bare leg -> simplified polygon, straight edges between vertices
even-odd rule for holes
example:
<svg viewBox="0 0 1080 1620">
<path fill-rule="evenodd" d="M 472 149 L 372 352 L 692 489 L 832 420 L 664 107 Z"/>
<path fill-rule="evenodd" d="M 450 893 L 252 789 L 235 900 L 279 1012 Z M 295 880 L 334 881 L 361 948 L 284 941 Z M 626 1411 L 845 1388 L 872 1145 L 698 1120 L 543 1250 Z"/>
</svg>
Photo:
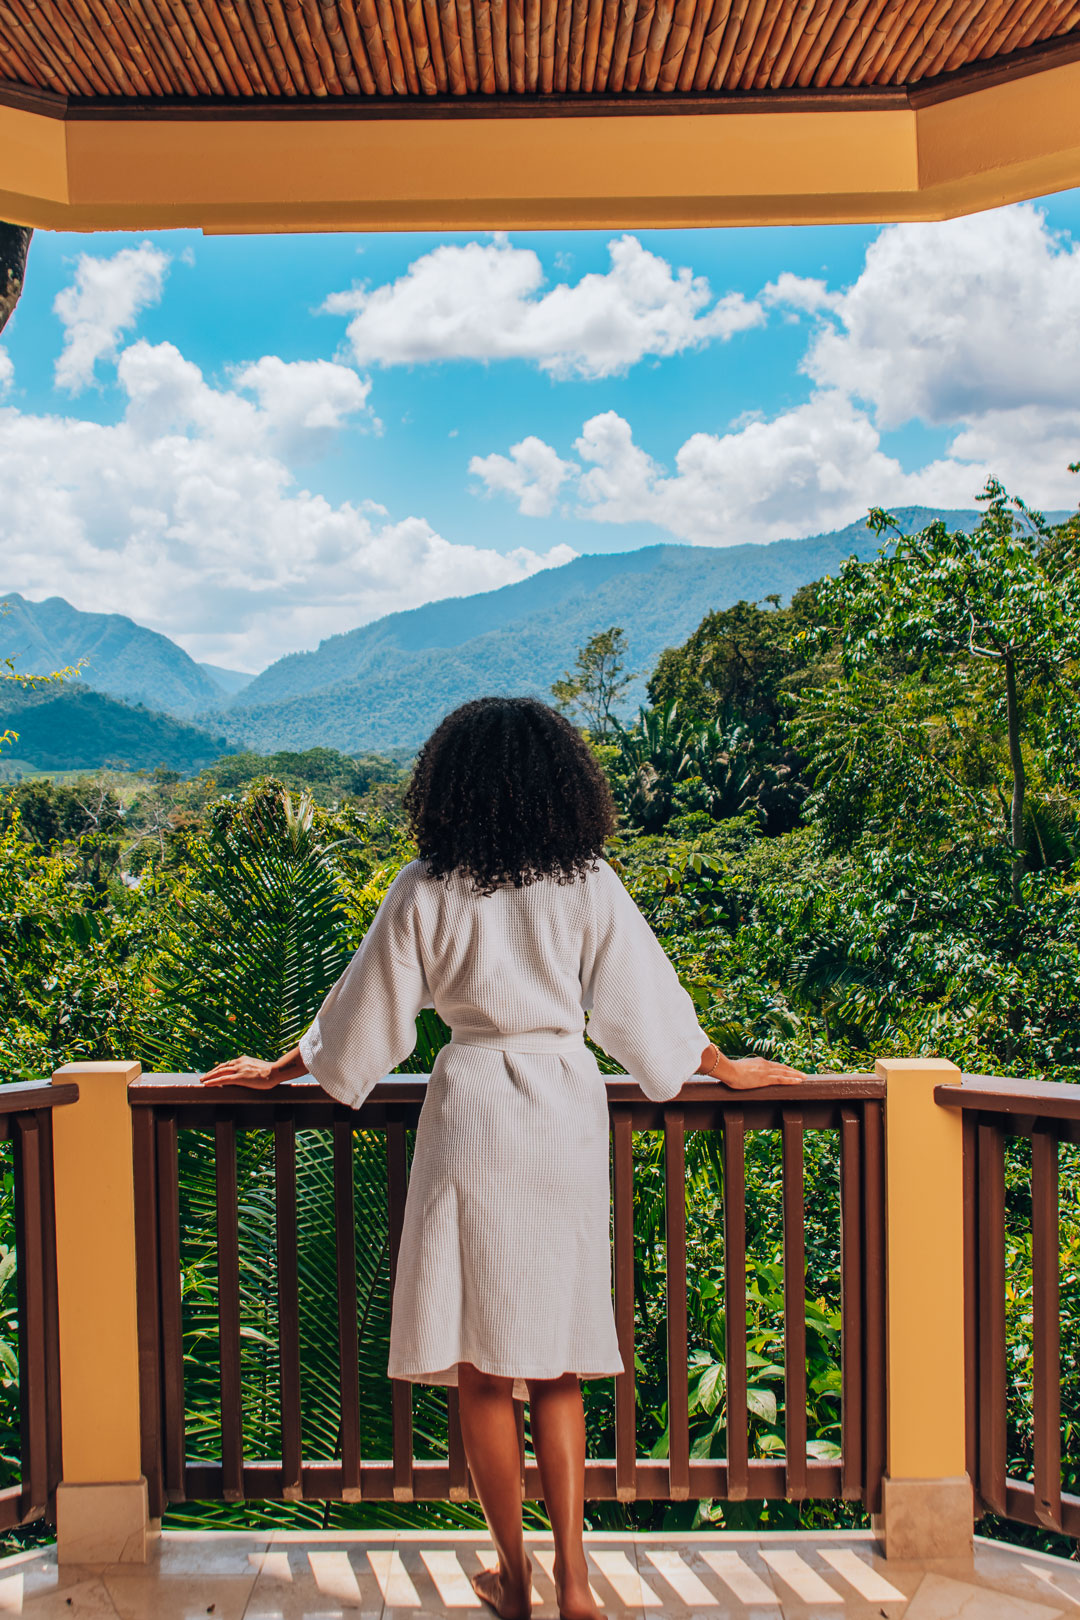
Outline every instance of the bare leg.
<svg viewBox="0 0 1080 1620">
<path fill-rule="evenodd" d="M 505 1620 L 528 1620 L 531 1604 L 531 1567 L 523 1545 L 518 1434 L 512 1398 L 513 1380 L 484 1374 L 467 1362 L 458 1365 L 461 1428 L 468 1463 L 499 1558 L 498 1570 L 485 1571 L 473 1579 L 474 1590 Z"/>
<path fill-rule="evenodd" d="M 529 1381 L 531 1429 L 548 1516 L 551 1522 L 555 1548 L 554 1575 L 560 1614 L 564 1620 L 602 1620 L 589 1588 L 587 1564 L 583 1546 L 583 1514 L 585 1443 L 585 1425 L 579 1379 L 572 1373 L 553 1380 Z"/>
</svg>

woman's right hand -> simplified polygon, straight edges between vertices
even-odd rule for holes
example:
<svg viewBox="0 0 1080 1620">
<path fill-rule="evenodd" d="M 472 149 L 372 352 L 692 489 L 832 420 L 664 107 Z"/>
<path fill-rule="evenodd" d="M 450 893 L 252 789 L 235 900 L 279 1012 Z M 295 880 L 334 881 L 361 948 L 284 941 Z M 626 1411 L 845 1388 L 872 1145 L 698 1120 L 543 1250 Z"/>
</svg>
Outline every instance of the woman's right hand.
<svg viewBox="0 0 1080 1620">
<path fill-rule="evenodd" d="M 282 1076 L 273 1063 L 246 1056 L 242 1056 L 220 1064 L 201 1077 L 201 1084 L 207 1087 L 242 1086 L 254 1089 L 271 1089 L 278 1084 Z"/>
<path fill-rule="evenodd" d="M 785 1065 L 757 1056 L 748 1056 L 737 1059 L 724 1058 L 714 1071 L 714 1077 L 730 1087 L 739 1090 L 751 1090 L 780 1085 L 797 1085 L 807 1078 L 803 1073 Z"/>
<path fill-rule="evenodd" d="M 726 1056 L 711 1042 L 703 1052 L 701 1064 L 697 1073 L 701 1078 L 715 1080 L 738 1090 L 754 1090 L 776 1085 L 792 1085 L 801 1083 L 806 1077 L 801 1072 L 782 1064 L 757 1056 L 733 1059 Z"/>
</svg>

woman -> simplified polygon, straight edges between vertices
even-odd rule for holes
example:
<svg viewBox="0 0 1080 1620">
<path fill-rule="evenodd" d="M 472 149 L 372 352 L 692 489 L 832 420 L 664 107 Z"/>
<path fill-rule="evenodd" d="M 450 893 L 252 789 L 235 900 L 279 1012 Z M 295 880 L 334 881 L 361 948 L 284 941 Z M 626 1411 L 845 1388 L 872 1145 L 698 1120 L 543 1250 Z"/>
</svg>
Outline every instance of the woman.
<svg viewBox="0 0 1080 1620">
<path fill-rule="evenodd" d="M 436 1059 L 417 1131 L 393 1303 L 389 1369 L 390 1377 L 458 1387 L 465 1453 L 498 1554 L 498 1567 L 474 1578 L 476 1592 L 506 1620 L 529 1615 L 532 1573 L 523 1543 L 514 1394 L 530 1402 L 531 1432 L 555 1546 L 554 1579 L 563 1620 L 597 1620 L 582 1542 L 585 1436 L 579 1379 L 622 1372 L 612 1307 L 609 1240 L 608 1117 L 604 1080 L 583 1039 L 587 1032 L 654 1100 L 669 1100 L 696 1074 L 742 1089 L 799 1082 L 797 1072 L 756 1057 L 728 1060 L 706 1037 L 667 957 L 602 851 L 616 824 L 608 782 L 583 737 L 555 711 L 532 699 L 486 698 L 462 706 L 443 720 L 421 752 L 404 802 L 420 858 L 398 872 L 356 954 L 297 1047 L 274 1063 L 242 1057 L 210 1071 L 203 1083 L 267 1088 L 309 1072 L 333 1098 L 357 1108 L 377 1081 L 411 1054 L 418 1011 L 434 1005 L 453 1035 Z"/>
</svg>

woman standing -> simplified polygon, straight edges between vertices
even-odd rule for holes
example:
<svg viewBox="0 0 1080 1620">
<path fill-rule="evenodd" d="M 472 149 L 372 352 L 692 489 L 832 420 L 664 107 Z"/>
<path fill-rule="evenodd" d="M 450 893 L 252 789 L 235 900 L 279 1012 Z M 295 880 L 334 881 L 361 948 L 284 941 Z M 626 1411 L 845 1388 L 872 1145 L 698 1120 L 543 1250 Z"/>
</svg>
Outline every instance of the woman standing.
<svg viewBox="0 0 1080 1620">
<path fill-rule="evenodd" d="M 418 1127 L 393 1299 L 389 1376 L 458 1387 L 465 1453 L 498 1554 L 498 1567 L 475 1577 L 476 1591 L 506 1620 L 529 1615 L 532 1575 L 523 1540 L 514 1396 L 529 1400 L 533 1442 L 555 1545 L 554 1579 L 563 1620 L 596 1620 L 582 1541 L 585 1429 L 579 1380 L 622 1372 L 612 1306 L 609 1229 L 609 1133 L 605 1081 L 584 1041 L 585 1029 L 654 1100 L 669 1100 L 696 1074 L 742 1089 L 799 1082 L 797 1072 L 759 1058 L 727 1059 L 708 1040 L 669 960 L 602 851 L 616 824 L 608 782 L 583 737 L 555 711 L 531 699 L 487 698 L 463 705 L 444 720 L 421 751 L 404 801 L 420 856 L 396 875 L 359 949 L 296 1049 L 272 1063 L 245 1057 L 218 1066 L 203 1083 L 267 1088 L 308 1072 L 334 1098 L 355 1108 L 414 1048 L 416 1014 L 433 1006 L 453 1032 L 435 1061 Z"/>
</svg>

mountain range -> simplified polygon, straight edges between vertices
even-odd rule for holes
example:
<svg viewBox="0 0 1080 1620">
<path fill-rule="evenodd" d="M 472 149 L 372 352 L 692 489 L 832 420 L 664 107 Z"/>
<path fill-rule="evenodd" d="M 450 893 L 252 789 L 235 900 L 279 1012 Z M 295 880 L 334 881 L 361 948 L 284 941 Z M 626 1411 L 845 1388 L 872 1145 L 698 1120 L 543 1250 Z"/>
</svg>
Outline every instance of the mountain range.
<svg viewBox="0 0 1080 1620">
<path fill-rule="evenodd" d="M 348 753 L 418 744 L 450 707 L 486 691 L 548 696 L 551 684 L 568 668 L 589 636 L 614 624 L 624 627 L 635 682 L 626 699 L 630 712 L 643 699 L 645 679 L 663 648 L 683 642 L 708 611 L 775 594 L 784 602 L 802 585 L 835 571 L 848 555 L 870 553 L 877 544 L 861 521 L 838 531 L 808 538 L 722 548 L 658 545 L 623 553 L 588 554 L 497 590 L 424 604 L 329 638 L 312 651 L 285 655 L 255 677 L 194 660 L 170 639 L 120 614 L 84 614 L 58 596 L 36 604 L 13 592 L 0 598 L 0 660 L 10 658 L 18 672 L 41 672 L 82 664 L 63 696 L 88 687 L 119 707 L 140 705 L 139 753 L 184 769 L 221 743 L 263 751 L 323 745 Z M 110 723 L 132 743 L 132 725 L 99 704 L 94 711 L 93 745 L 71 733 L 72 768 L 89 766 L 93 753 L 126 758 L 122 746 L 108 747 Z M 47 770 L 65 753 L 62 693 L 53 691 L 28 706 L 52 711 L 53 722 L 35 750 Z M 974 528 L 981 513 L 910 507 L 896 513 L 902 529 L 909 532 L 940 516 L 956 529 Z M 0 690 L 0 730 L 30 719 L 25 698 L 16 703 Z M 70 710 L 70 726 L 83 732 L 91 712 L 78 704 Z M 16 748 L 20 760 L 33 763 L 24 729 Z M 154 731 L 153 716 L 169 723 Z M 34 716 L 35 731 L 47 715 Z"/>
</svg>

